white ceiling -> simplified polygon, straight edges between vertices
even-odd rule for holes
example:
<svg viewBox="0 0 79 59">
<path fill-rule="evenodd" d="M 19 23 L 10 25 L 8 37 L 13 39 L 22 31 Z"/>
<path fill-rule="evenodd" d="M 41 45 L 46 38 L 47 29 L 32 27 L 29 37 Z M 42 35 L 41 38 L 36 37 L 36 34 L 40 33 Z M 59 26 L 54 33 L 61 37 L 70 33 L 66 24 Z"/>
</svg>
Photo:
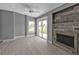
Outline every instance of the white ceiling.
<svg viewBox="0 0 79 59">
<path fill-rule="evenodd" d="M 64 4 L 65 3 L 0 3 L 0 9 L 5 10 L 11 11 L 19 13 L 30 16 L 34 17 L 38 17 L 56 8 Z M 36 12 L 29 13 L 29 9 L 31 9 L 35 11 L 38 11 Z"/>
<path fill-rule="evenodd" d="M 33 17 L 38 17 L 54 9 L 64 4 L 65 3 L 23 3 L 20 5 L 23 5 L 26 9 L 27 7 L 26 12 L 26 14 Z M 29 13 L 30 8 L 31 9 L 35 11 L 38 11 L 36 12 Z"/>
</svg>

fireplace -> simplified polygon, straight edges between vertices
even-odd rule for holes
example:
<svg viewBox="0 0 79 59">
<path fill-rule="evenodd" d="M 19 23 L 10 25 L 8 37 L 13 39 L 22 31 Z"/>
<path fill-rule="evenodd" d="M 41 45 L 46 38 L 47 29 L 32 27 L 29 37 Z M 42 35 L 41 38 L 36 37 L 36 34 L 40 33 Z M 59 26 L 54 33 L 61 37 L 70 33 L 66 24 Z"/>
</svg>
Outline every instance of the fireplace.
<svg viewBox="0 0 79 59">
<path fill-rule="evenodd" d="M 53 38 L 53 44 L 58 47 L 72 54 L 79 54 L 78 52 L 79 50 L 79 31 L 76 29 L 75 28 L 74 26 L 73 31 L 65 30 L 67 29 L 54 29 L 53 32 L 54 30 L 53 35 L 54 35 Z M 77 27 L 76 26 L 76 28 L 77 28 Z"/>
<path fill-rule="evenodd" d="M 57 34 L 59 33 L 56 34 L 57 38 L 56 41 L 68 46 L 74 48 L 74 38 L 75 37 L 62 34 Z"/>
</svg>

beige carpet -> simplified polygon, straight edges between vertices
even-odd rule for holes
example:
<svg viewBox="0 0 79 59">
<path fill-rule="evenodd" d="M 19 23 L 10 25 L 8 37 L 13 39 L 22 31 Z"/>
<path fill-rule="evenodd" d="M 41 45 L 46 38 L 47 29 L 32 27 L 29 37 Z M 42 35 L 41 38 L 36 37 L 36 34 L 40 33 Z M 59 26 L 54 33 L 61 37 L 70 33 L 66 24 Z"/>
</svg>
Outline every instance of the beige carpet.
<svg viewBox="0 0 79 59">
<path fill-rule="evenodd" d="M 53 45 L 49 43 L 47 43 L 47 41 L 38 37 L 31 37 L 27 38 L 18 38 L 15 40 L 7 42 L 2 42 L 4 43 L 0 44 L 0 54 L 3 55 L 68 55 L 69 53 Z"/>
</svg>

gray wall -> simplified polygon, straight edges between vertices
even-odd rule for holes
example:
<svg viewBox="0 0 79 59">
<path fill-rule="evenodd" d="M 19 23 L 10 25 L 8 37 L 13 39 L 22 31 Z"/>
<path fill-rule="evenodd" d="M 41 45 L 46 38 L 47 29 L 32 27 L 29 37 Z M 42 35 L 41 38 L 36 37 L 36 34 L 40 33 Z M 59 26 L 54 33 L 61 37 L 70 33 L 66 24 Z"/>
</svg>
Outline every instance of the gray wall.
<svg viewBox="0 0 79 59">
<path fill-rule="evenodd" d="M 20 14 L 16 13 L 15 14 L 15 36 L 25 36 L 25 15 Z"/>
<path fill-rule="evenodd" d="M 38 32 L 37 28 L 38 22 L 37 24 L 37 19 L 35 17 L 35 36 L 37 36 L 37 32 Z"/>
<path fill-rule="evenodd" d="M 1 9 L 0 12 L 0 41 L 1 39 L 2 34 L 2 30 L 1 27 L 2 29 L 1 23 L 2 19 L 1 21 Z"/>
<path fill-rule="evenodd" d="M 27 36 L 27 15 L 25 15 L 25 36 Z"/>
<path fill-rule="evenodd" d="M 1 10 L 0 13 L 0 39 L 12 39 L 14 37 L 14 33 L 13 26 L 14 28 L 13 23 L 14 23 L 13 20 L 14 19 L 13 16 L 13 12 L 12 12 Z"/>
<path fill-rule="evenodd" d="M 12 39 L 17 36 L 23 36 L 31 34 L 29 35 L 35 35 L 35 31 L 34 33 L 28 33 L 27 28 L 28 30 L 28 21 L 31 20 L 29 21 L 34 21 L 35 23 L 35 19 L 33 17 L 27 16 L 25 18 L 25 15 L 13 12 L 2 10 L 0 10 L 0 40 Z"/>
<path fill-rule="evenodd" d="M 53 32 L 52 34 L 53 30 L 53 26 L 52 23 L 53 17 L 52 19 L 52 14 L 63 9 L 76 4 L 72 3 L 67 4 L 69 3 L 67 3 L 63 5 L 47 13 L 37 18 L 37 20 L 40 18 L 47 16 L 48 18 L 47 24 L 48 23 L 47 31 L 48 29 L 47 34 L 48 32 L 47 40 L 51 42 L 53 41 L 52 37 L 53 39 Z"/>
</svg>

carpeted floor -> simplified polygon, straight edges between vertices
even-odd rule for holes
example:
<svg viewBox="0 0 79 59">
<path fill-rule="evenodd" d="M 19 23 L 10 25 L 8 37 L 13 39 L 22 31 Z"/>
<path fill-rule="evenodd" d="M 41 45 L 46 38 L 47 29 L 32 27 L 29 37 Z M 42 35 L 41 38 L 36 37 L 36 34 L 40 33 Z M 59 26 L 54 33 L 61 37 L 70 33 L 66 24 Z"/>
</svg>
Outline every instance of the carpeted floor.
<svg viewBox="0 0 79 59">
<path fill-rule="evenodd" d="M 30 37 L 26 38 L 22 37 L 23 38 L 18 38 L 12 41 L 6 42 L 1 43 L 0 46 L 0 55 L 69 55 L 69 53 L 53 45 L 49 43 L 47 43 L 47 41 L 38 37 Z"/>
</svg>

